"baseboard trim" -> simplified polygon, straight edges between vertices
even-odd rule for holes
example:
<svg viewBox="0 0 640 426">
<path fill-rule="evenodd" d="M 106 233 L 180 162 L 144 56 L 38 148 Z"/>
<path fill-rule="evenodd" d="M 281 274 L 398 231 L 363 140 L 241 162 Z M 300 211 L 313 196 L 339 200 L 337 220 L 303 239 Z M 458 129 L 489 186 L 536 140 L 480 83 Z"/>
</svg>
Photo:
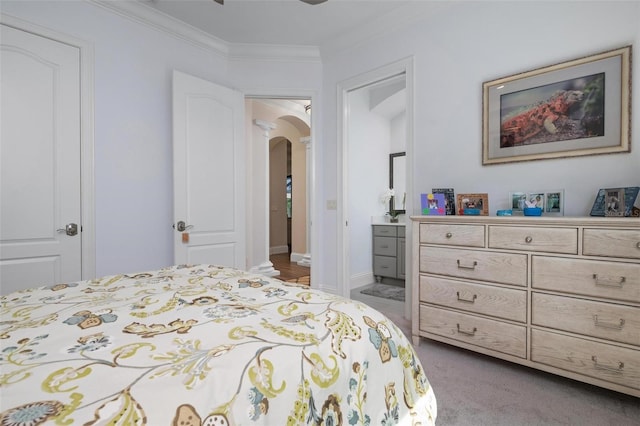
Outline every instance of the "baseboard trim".
<svg viewBox="0 0 640 426">
<path fill-rule="evenodd" d="M 304 258 L 304 254 L 300 253 L 291 253 L 290 257 L 290 261 L 293 263 L 297 263 L 298 262 Z"/>
<path fill-rule="evenodd" d="M 283 245 L 285 246 L 278 246 L 270 247 L 269 251 L 270 255 L 277 254 L 281 254 L 290 252 L 289 251 L 289 249 L 287 245 Z"/>
<path fill-rule="evenodd" d="M 350 279 L 350 289 L 352 290 L 375 282 L 374 276 L 372 272 L 359 273 L 361 274 L 352 275 Z"/>
</svg>

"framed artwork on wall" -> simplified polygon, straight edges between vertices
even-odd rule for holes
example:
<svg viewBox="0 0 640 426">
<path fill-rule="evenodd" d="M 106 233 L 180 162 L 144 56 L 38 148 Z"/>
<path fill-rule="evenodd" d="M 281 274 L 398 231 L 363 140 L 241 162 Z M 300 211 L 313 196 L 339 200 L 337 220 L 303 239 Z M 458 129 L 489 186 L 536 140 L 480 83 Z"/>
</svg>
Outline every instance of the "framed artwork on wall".
<svg viewBox="0 0 640 426">
<path fill-rule="evenodd" d="M 483 83 L 483 165 L 565 157 L 630 152 L 631 64 L 631 45 L 617 49 Z"/>
</svg>

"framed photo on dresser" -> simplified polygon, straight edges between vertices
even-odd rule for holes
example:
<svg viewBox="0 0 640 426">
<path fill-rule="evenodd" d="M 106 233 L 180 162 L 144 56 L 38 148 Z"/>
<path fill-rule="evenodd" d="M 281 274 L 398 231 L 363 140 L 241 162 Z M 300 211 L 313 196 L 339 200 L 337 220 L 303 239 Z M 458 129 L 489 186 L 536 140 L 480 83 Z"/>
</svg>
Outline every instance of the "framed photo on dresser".
<svg viewBox="0 0 640 426">
<path fill-rule="evenodd" d="M 456 196 L 456 206 L 457 214 L 464 215 L 475 215 L 488 216 L 489 210 L 488 193 L 463 193 Z"/>
<path fill-rule="evenodd" d="M 456 202 L 453 188 L 432 188 L 432 194 L 443 194 L 445 201 L 445 207 L 446 215 L 456 215 Z"/>
<path fill-rule="evenodd" d="M 590 214 L 592 216 L 625 217 L 636 217 L 640 216 L 640 203 L 639 199 L 640 193 L 640 187 L 621 187 L 619 188 L 605 188 L 599 190 L 594 201 Z"/>
<path fill-rule="evenodd" d="M 510 208 L 513 215 L 524 215 L 524 207 L 542 207 L 543 215 L 550 216 L 564 216 L 564 189 L 559 190 L 526 192 L 522 191 L 510 192 L 509 197 Z"/>
</svg>

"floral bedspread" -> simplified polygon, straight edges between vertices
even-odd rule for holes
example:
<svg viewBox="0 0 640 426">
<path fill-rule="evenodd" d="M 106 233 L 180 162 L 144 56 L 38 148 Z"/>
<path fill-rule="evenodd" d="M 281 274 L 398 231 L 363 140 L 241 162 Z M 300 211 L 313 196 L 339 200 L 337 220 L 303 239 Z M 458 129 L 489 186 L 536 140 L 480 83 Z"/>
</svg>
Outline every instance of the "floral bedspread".
<svg viewBox="0 0 640 426">
<path fill-rule="evenodd" d="M 408 339 L 389 319 L 366 305 L 295 284 L 234 269 L 208 265 L 182 265 L 145 273 L 113 276 L 16 292 L 0 298 L 0 425 L 74 424 L 151 425 L 348 425 L 435 424 L 436 401 L 424 371 Z"/>
</svg>

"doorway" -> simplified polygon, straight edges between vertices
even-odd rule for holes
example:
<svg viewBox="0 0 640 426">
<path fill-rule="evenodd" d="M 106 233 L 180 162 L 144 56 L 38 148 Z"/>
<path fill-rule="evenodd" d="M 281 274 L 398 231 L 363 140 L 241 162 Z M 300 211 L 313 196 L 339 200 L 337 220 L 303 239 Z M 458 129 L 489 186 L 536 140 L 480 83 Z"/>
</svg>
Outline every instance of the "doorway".
<svg viewBox="0 0 640 426">
<path fill-rule="evenodd" d="M 353 149 L 358 146 L 357 139 L 361 133 L 366 133 L 369 129 L 365 126 L 357 129 L 352 123 L 353 113 L 351 102 L 361 92 L 397 80 L 403 80 L 406 93 L 404 103 L 406 118 L 404 129 L 406 160 L 406 182 L 405 219 L 413 212 L 413 156 L 413 58 L 408 58 L 355 77 L 340 83 L 338 90 L 341 113 L 339 117 L 339 138 L 340 190 L 339 194 L 341 210 L 339 214 L 343 224 L 339 228 L 340 255 L 338 261 L 343 296 L 350 297 L 352 288 L 361 285 L 360 279 L 367 280 L 367 275 L 372 276 L 372 224 L 374 216 L 381 216 L 383 221 L 387 209 L 381 202 L 380 198 L 388 187 L 388 172 L 389 156 L 395 148 L 388 145 L 384 156 L 380 151 L 376 157 L 362 157 L 362 150 Z M 376 179 L 373 187 L 357 187 L 357 177 L 353 172 L 364 160 L 368 164 L 379 164 L 369 168 L 370 182 Z M 405 281 L 405 296 L 404 311 L 406 317 L 410 317 L 410 312 L 412 287 L 411 276 L 406 276 Z M 410 223 L 407 223 L 405 268 L 409 270 L 409 262 L 411 258 L 411 240 Z M 368 204 L 368 215 L 358 211 L 362 204 Z M 368 94 L 368 105 L 375 103 L 371 94 Z M 368 270 L 354 270 L 356 264 Z M 371 172 L 379 169 L 379 173 Z"/>
<path fill-rule="evenodd" d="M 310 283 L 311 267 L 311 204 L 312 192 L 311 183 L 312 161 L 310 99 L 268 98 L 246 98 L 247 112 L 253 122 L 258 121 L 270 130 L 251 143 L 253 170 L 267 179 L 267 193 L 263 198 L 259 193 L 261 187 L 265 189 L 265 184 L 254 178 L 252 203 L 260 210 L 260 199 L 264 199 L 265 229 L 260 231 L 257 220 L 248 225 L 254 227 L 253 238 L 255 248 L 260 248 L 259 233 L 264 232 L 268 261 L 278 278 L 287 281 L 304 278 L 305 283 Z M 259 259 L 260 254 L 254 251 L 253 264 Z M 266 167 L 265 172 L 259 170 L 262 164 Z"/>
</svg>

